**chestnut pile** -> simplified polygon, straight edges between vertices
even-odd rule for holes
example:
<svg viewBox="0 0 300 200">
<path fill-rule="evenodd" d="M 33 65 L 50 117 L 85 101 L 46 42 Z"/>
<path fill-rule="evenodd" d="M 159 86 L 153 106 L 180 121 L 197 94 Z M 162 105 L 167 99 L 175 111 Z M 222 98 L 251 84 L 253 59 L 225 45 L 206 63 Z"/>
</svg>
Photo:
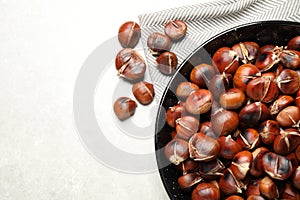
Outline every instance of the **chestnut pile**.
<svg viewBox="0 0 300 200">
<path fill-rule="evenodd" d="M 178 184 L 184 190 L 191 193 L 191 200 L 204 199 L 246 199 L 250 200 L 269 199 L 300 199 L 300 61 L 300 36 L 296 36 L 290 40 L 286 46 L 265 45 L 260 47 L 256 42 L 248 41 L 242 42 L 231 47 L 223 47 L 214 52 L 211 63 L 202 63 L 194 67 L 190 73 L 189 81 L 182 82 L 177 86 L 176 95 L 179 100 L 178 104 L 168 108 L 166 115 L 166 122 L 173 130 L 172 139 L 165 147 L 165 156 L 176 168 L 182 172 L 182 176 L 178 177 Z"/>
</svg>

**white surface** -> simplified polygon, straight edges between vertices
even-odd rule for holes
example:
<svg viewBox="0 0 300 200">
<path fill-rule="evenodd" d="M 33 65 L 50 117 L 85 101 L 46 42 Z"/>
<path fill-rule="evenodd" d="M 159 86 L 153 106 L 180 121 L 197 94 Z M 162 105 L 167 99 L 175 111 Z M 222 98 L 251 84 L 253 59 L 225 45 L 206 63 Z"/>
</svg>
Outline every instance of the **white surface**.
<svg viewBox="0 0 300 200">
<path fill-rule="evenodd" d="M 81 143 L 74 124 L 72 106 L 72 98 L 75 80 L 82 64 L 90 53 L 104 41 L 116 35 L 118 28 L 123 22 L 131 20 L 138 21 L 138 15 L 185 4 L 210 1 L 198 1 L 192 0 L 183 2 L 179 0 L 132 1 L 134 0 L 121 1 L 111 0 L 105 5 L 100 0 L 59 0 L 44 1 L 34 0 L 29 1 L 5 0 L 0 0 L 0 135 L 0 200 L 16 199 L 31 200 L 36 199 L 43 200 L 56 199 L 72 200 L 141 199 L 148 200 L 167 199 L 166 195 L 157 172 L 143 175 L 132 175 L 120 173 L 103 166 L 94 159 L 86 150 Z M 152 145 L 144 148 L 154 148 Z"/>
</svg>

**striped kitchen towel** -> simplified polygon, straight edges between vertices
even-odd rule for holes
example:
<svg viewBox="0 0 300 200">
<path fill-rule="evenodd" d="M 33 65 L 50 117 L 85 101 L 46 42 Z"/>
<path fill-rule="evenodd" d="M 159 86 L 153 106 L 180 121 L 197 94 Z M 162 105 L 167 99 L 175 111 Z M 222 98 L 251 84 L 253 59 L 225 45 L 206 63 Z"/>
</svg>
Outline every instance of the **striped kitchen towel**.
<svg viewBox="0 0 300 200">
<path fill-rule="evenodd" d="M 177 19 L 184 20 L 187 24 L 188 28 L 187 35 L 179 42 L 173 44 L 171 50 L 173 52 L 177 54 L 179 64 L 200 45 L 210 38 L 217 34 L 233 27 L 252 22 L 272 20 L 300 21 L 300 0 L 229 0 L 226 1 L 220 0 L 209 3 L 202 3 L 175 8 L 153 13 L 140 15 L 139 18 L 142 31 L 142 42 L 143 44 L 149 72 L 156 91 L 156 101 L 160 100 L 167 85 L 171 78 L 159 72 L 155 63 L 155 57 L 152 56 L 147 46 L 147 37 L 154 32 L 164 32 L 164 26 L 167 21 Z"/>
</svg>

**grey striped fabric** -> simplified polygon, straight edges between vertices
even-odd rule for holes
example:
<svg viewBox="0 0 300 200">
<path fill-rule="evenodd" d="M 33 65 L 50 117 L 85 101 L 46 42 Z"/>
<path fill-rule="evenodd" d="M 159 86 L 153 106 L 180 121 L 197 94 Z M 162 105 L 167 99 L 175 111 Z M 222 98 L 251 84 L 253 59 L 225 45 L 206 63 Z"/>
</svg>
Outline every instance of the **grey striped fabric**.
<svg viewBox="0 0 300 200">
<path fill-rule="evenodd" d="M 236 26 L 252 22 L 259 21 L 273 20 L 300 21 L 300 0 L 229 0 L 225 1 L 221 0 L 215 2 L 192 5 L 170 9 L 158 12 L 139 16 L 140 23 L 142 30 L 142 41 L 144 48 L 148 68 L 152 81 L 154 84 L 156 95 L 156 100 L 159 101 L 171 77 L 161 74 L 156 67 L 155 58 L 151 54 L 146 44 L 148 35 L 154 32 L 164 32 L 164 25 L 169 20 L 181 19 L 187 23 L 188 29 L 186 37 L 182 40 L 172 45 L 171 51 L 177 54 L 180 63 L 199 46 L 207 40 L 215 35 L 228 29 Z"/>
</svg>

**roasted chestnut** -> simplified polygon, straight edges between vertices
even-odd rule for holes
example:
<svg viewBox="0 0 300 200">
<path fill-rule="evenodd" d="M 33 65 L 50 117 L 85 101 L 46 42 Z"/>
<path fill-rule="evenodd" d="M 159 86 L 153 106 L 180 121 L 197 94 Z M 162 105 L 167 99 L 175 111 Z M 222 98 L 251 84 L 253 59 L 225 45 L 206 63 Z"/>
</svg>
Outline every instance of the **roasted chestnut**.
<svg viewBox="0 0 300 200">
<path fill-rule="evenodd" d="M 158 55 L 163 52 L 165 51 L 169 51 L 171 47 L 171 41 L 169 37 L 161 33 L 155 32 L 148 36 L 147 42 L 147 46 L 148 46 L 153 56 Z"/>
<path fill-rule="evenodd" d="M 164 28 L 165 34 L 171 38 L 173 40 L 178 40 L 184 37 L 186 33 L 187 29 L 187 26 L 185 22 L 181 20 L 169 20 L 166 24 Z"/>
<path fill-rule="evenodd" d="M 261 180 L 252 180 L 248 183 L 247 187 L 245 191 L 245 195 L 247 196 L 256 195 L 260 195 L 259 185 L 260 181 Z"/>
<path fill-rule="evenodd" d="M 176 121 L 177 119 L 182 117 L 185 116 L 185 110 L 184 106 L 180 105 L 182 104 L 178 104 L 174 106 L 168 108 L 166 114 L 166 121 L 169 126 L 173 128 L 177 127 L 176 126 Z"/>
<path fill-rule="evenodd" d="M 237 136 L 237 138 L 236 142 L 244 149 L 250 149 L 250 150 L 255 148 L 256 147 L 260 144 L 260 139 L 259 134 L 255 129 L 251 128 L 246 128 L 242 133 Z"/>
<path fill-rule="evenodd" d="M 118 76 L 122 77 L 130 81 L 134 81 L 142 79 L 144 76 L 146 68 L 146 66 L 145 62 L 143 58 L 138 52 L 134 50 L 129 48 L 125 48 L 118 53 L 115 60 L 115 66 L 118 71 Z"/>
<path fill-rule="evenodd" d="M 273 180 L 266 176 L 260 182 L 259 187 L 261 195 L 269 199 L 275 199 L 279 198 L 279 191 L 276 185 Z"/>
<path fill-rule="evenodd" d="M 213 65 L 205 64 L 200 64 L 196 66 L 192 69 L 192 70 L 190 74 L 190 79 L 192 83 L 194 83 L 203 88 L 207 87 L 207 84 L 208 86 L 210 80 L 213 78 L 216 73 L 215 67 L 211 66 Z"/>
<path fill-rule="evenodd" d="M 233 46 L 232 48 L 237 54 L 242 63 L 250 63 L 257 58 L 258 53 L 259 49 L 259 45 L 258 44 L 254 42 L 246 41 L 247 42 L 242 42 Z"/>
<path fill-rule="evenodd" d="M 270 70 L 274 66 L 280 62 L 280 57 L 279 57 L 282 50 L 282 48 L 280 47 L 276 47 L 272 50 L 274 51 L 266 51 L 262 53 L 259 54 L 256 60 L 255 65 L 260 71 L 266 71 Z"/>
<path fill-rule="evenodd" d="M 280 58 L 281 62 L 286 68 L 295 70 L 300 68 L 300 52 L 295 50 L 283 50 L 280 55 Z"/>
<path fill-rule="evenodd" d="M 214 113 L 211 119 L 212 127 L 214 132 L 218 135 L 223 135 L 225 136 L 229 134 L 234 132 L 237 128 L 239 124 L 239 118 L 237 113 L 233 111 L 222 109 L 220 109 L 220 110 Z"/>
<path fill-rule="evenodd" d="M 296 71 L 289 69 L 283 69 L 277 78 L 276 80 L 278 87 L 283 94 L 287 94 L 287 95 L 296 93 L 300 87 L 300 79 L 298 74 Z"/>
<path fill-rule="evenodd" d="M 231 74 L 221 73 L 223 74 L 218 74 L 213 77 L 210 81 L 208 87 L 208 89 L 212 92 L 214 99 L 218 100 L 219 99 L 221 94 L 225 92 L 230 88 L 232 80 L 232 76 Z"/>
<path fill-rule="evenodd" d="M 251 195 L 247 197 L 247 200 L 264 200 L 266 199 L 259 195 Z"/>
<path fill-rule="evenodd" d="M 241 180 L 245 178 L 248 173 L 250 169 L 250 164 L 252 163 L 253 159 L 252 153 L 248 151 L 242 151 L 238 153 L 234 156 L 234 157 L 232 161 L 231 167 L 230 167 L 233 174 L 234 174 L 236 178 Z"/>
<path fill-rule="evenodd" d="M 198 171 L 199 162 L 197 162 L 191 159 L 188 159 L 184 161 L 179 165 L 176 165 L 176 168 L 181 171 L 183 175 L 185 175 L 189 173 L 192 173 Z"/>
<path fill-rule="evenodd" d="M 233 83 L 235 88 L 238 88 L 245 92 L 246 92 L 247 84 L 253 79 L 257 77 L 261 76 L 261 74 L 259 70 L 255 65 L 249 64 L 244 64 L 239 67 L 234 75 L 233 79 Z"/>
<path fill-rule="evenodd" d="M 189 95 L 186 100 L 186 107 L 185 105 L 186 110 L 192 114 L 197 115 L 203 114 L 207 112 L 211 109 L 212 101 L 213 99 L 210 91 L 205 89 L 199 89 Z"/>
<path fill-rule="evenodd" d="M 272 115 L 276 115 L 277 114 L 283 109 L 290 105 L 294 102 L 294 98 L 288 95 L 282 95 L 278 97 L 270 106 L 270 111 Z M 300 108 L 299 105 L 298 107 Z"/>
<path fill-rule="evenodd" d="M 290 49 L 300 51 L 300 36 L 297 36 L 293 38 L 288 42 L 287 48 Z"/>
<path fill-rule="evenodd" d="M 224 171 L 224 175 L 220 178 L 219 182 L 219 186 L 222 192 L 223 192 L 227 195 L 231 195 L 235 194 L 242 193 L 242 189 L 246 188 L 245 187 L 245 185 L 238 179 L 235 176 L 232 172 L 230 168 L 228 168 Z"/>
<path fill-rule="evenodd" d="M 231 88 L 226 92 L 222 94 L 221 95 L 219 101 L 220 104 L 223 108 L 228 109 L 237 109 L 244 105 L 244 104 L 246 101 L 246 97 L 244 93 L 241 89 L 235 88 Z"/>
<path fill-rule="evenodd" d="M 199 183 L 196 188 L 193 190 L 191 200 L 199 200 L 203 199 L 208 200 L 219 200 L 220 198 L 220 193 L 219 189 L 215 184 L 211 183 Z"/>
<path fill-rule="evenodd" d="M 199 129 L 199 124 L 200 124 L 198 119 L 194 117 L 190 116 L 183 116 L 182 118 L 178 118 L 176 121 L 176 128 L 177 136 L 185 140 L 188 140 L 195 132 L 196 134 Z"/>
<path fill-rule="evenodd" d="M 300 109 L 300 89 L 299 89 L 296 95 L 295 103 L 298 108 Z"/>
<path fill-rule="evenodd" d="M 177 55 L 172 52 L 166 51 L 168 52 L 164 52 L 157 57 L 156 61 L 158 70 L 162 73 L 166 75 L 172 75 L 175 71 L 177 67 L 178 63 Z"/>
<path fill-rule="evenodd" d="M 212 160 L 216 158 L 220 150 L 220 146 L 218 142 L 214 139 L 200 132 L 195 134 L 190 138 L 188 145 L 189 149 L 190 157 L 196 161 L 200 161 L 207 162 Z"/>
<path fill-rule="evenodd" d="M 298 200 L 300 199 L 300 195 L 296 188 L 294 188 L 291 184 L 287 183 L 286 183 L 282 193 L 281 192 L 280 198 L 286 200 Z"/>
<path fill-rule="evenodd" d="M 266 148 L 264 147 L 260 147 L 256 149 L 252 152 L 253 160 L 253 161 L 250 166 L 250 174 L 256 177 L 260 177 L 263 173 L 264 172 L 262 164 L 262 159 L 264 155 L 265 154 L 270 151 Z"/>
<path fill-rule="evenodd" d="M 279 135 L 280 129 L 279 123 L 276 121 L 272 120 L 268 120 L 261 123 L 261 125 L 259 127 L 259 132 L 260 138 L 262 142 L 268 145 L 273 143 L 276 136 Z"/>
<path fill-rule="evenodd" d="M 295 187 L 300 190 L 300 166 L 298 166 L 294 173 L 292 177 L 292 181 L 294 186 Z"/>
<path fill-rule="evenodd" d="M 208 180 L 215 179 L 223 175 L 222 171 L 225 167 L 223 163 L 218 159 L 214 159 L 214 160 L 207 162 L 201 162 L 199 165 L 199 172 L 204 179 Z"/>
<path fill-rule="evenodd" d="M 232 195 L 227 198 L 224 200 L 243 200 L 243 198 L 237 195 Z"/>
<path fill-rule="evenodd" d="M 277 115 L 276 119 L 280 125 L 280 126 L 288 128 L 291 127 L 299 128 L 300 120 L 300 109 L 296 106 L 289 106 L 280 111 L 281 112 Z"/>
<path fill-rule="evenodd" d="M 134 115 L 137 105 L 135 101 L 127 97 L 119 97 L 115 102 L 113 108 L 115 113 L 118 118 L 119 119 L 123 121 L 123 120 L 127 119 L 133 115 Z"/>
<path fill-rule="evenodd" d="M 235 155 L 242 150 L 242 148 L 237 142 L 232 139 L 231 135 L 227 135 L 229 136 L 221 136 L 218 140 L 218 141 L 220 145 L 220 156 L 221 156 L 226 159 L 230 159 L 234 158 Z"/>
<path fill-rule="evenodd" d="M 280 131 L 280 134 L 276 136 L 276 137 L 273 144 L 273 148 L 275 152 L 281 155 L 285 155 L 290 153 L 295 150 L 300 143 L 300 133 L 295 129 L 288 129 Z"/>
<path fill-rule="evenodd" d="M 200 175 L 199 173 L 195 172 L 193 173 L 189 173 L 179 177 L 178 180 L 178 184 L 181 188 L 181 189 L 185 190 L 189 190 L 194 186 L 203 180 L 203 179 Z"/>
<path fill-rule="evenodd" d="M 165 154 L 169 161 L 174 164 L 177 165 L 184 161 L 189 157 L 188 142 L 182 139 L 177 138 L 173 138 L 165 147 Z"/>
<path fill-rule="evenodd" d="M 123 48 L 134 48 L 138 42 L 141 36 L 141 30 L 139 24 L 135 22 L 130 21 L 121 25 L 119 29 L 118 35 L 118 39 L 120 43 Z"/>
<path fill-rule="evenodd" d="M 137 100 L 142 104 L 145 105 L 149 104 L 153 101 L 155 93 L 154 94 L 154 89 L 152 84 L 144 81 L 142 81 L 135 83 L 132 87 L 132 92 Z"/>
<path fill-rule="evenodd" d="M 199 89 L 199 88 L 196 84 L 189 82 L 185 81 L 187 82 L 181 82 L 177 87 L 176 92 L 176 96 L 180 99 L 184 100 L 193 92 Z"/>
<path fill-rule="evenodd" d="M 232 48 L 226 47 L 222 47 L 216 51 L 213 56 L 213 62 L 217 67 L 220 73 L 223 73 L 234 74 L 239 66 L 239 58 L 236 52 L 231 49 Z"/>
</svg>

